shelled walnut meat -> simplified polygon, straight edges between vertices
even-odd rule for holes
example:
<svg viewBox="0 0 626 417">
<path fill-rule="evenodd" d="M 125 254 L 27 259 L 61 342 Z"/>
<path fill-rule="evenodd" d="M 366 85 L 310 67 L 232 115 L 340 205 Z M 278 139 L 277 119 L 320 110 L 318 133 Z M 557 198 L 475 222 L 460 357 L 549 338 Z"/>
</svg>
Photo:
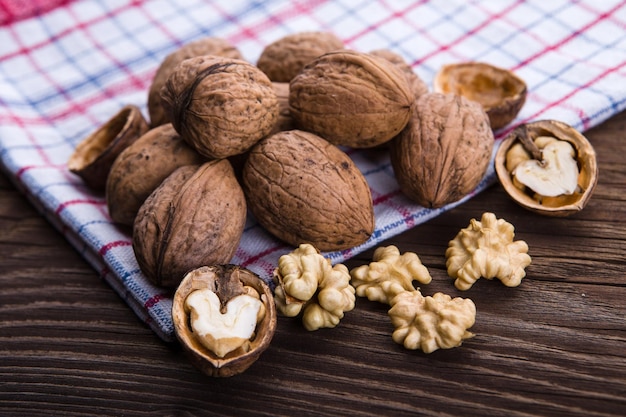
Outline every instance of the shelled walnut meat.
<svg viewBox="0 0 626 417">
<path fill-rule="evenodd" d="M 403 193 L 411 199 L 426 208 L 437 208 L 459 200 L 473 190 L 480 182 L 488 168 L 494 144 L 494 138 L 487 115 L 478 103 L 468 100 L 461 96 L 451 94 L 429 93 L 421 96 L 417 101 L 407 126 L 390 144 L 390 157 L 394 172 Z"/>
<path fill-rule="evenodd" d="M 240 242 L 247 215 L 245 198 L 230 163 L 226 159 L 209 161 L 199 166 L 190 165 L 179 168 L 166 178 L 162 183 L 146 200 L 137 214 L 133 229 L 133 247 L 139 266 L 148 279 L 156 285 L 166 287 L 176 287 L 188 271 L 206 265 L 222 264 L 230 262 Z"/>
<path fill-rule="evenodd" d="M 326 53 L 307 65 L 290 83 L 289 103 L 291 114 L 298 128 L 307 131 L 315 133 L 333 144 L 361 148 L 370 148 L 387 142 L 399 133 L 406 125 L 411 115 L 415 96 L 404 73 L 388 60 L 370 54 L 347 50 Z"/>
<path fill-rule="evenodd" d="M 169 123 L 151 129 L 121 152 L 111 167 L 106 184 L 105 194 L 108 211 L 110 216 L 116 223 L 128 226 L 132 226 L 138 211 L 145 200 L 161 183 L 168 176 L 176 169 L 185 165 L 202 164 L 206 159 L 186 144 Z"/>
<path fill-rule="evenodd" d="M 225 158 L 248 151 L 254 144 L 271 132 L 275 125 L 279 114 L 279 104 L 273 85 L 266 75 L 255 66 L 242 60 L 212 56 L 202 56 L 184 60 L 171 73 L 161 91 L 162 103 L 166 114 L 176 130 L 189 145 L 208 158 Z"/>
<path fill-rule="evenodd" d="M 192 41 L 183 45 L 165 57 L 158 68 L 155 74 L 149 89 L 147 104 L 151 127 L 155 127 L 170 122 L 165 114 L 161 101 L 160 92 L 168 77 L 173 72 L 177 65 L 186 59 L 204 55 L 212 55 L 244 60 L 239 50 L 228 41 L 224 39 L 215 37 L 205 37 L 200 39 Z"/>
<path fill-rule="evenodd" d="M 262 140 L 250 151 L 243 170 L 243 185 L 250 210 L 265 229 L 278 238 L 295 246 L 308 242 L 322 251 L 346 249 L 363 243 L 372 235 L 374 228 L 373 206 L 369 187 L 362 173 L 345 152 L 313 133 L 297 130 L 292 130 L 277 133 Z"/>
</svg>

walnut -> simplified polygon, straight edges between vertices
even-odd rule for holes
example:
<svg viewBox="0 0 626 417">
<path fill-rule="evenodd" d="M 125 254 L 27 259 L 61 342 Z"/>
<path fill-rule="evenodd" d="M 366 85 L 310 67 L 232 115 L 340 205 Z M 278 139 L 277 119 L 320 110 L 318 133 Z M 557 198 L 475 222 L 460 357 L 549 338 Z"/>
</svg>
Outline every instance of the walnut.
<svg viewBox="0 0 626 417">
<path fill-rule="evenodd" d="M 192 364 L 209 376 L 228 377 L 243 373 L 254 363 L 269 346 L 276 329 L 277 316 L 271 289 L 259 276 L 244 268 L 234 265 L 214 265 L 200 267 L 187 273 L 176 290 L 172 303 L 172 318 L 176 335 Z"/>
<path fill-rule="evenodd" d="M 344 316 L 345 312 L 351 311 L 355 305 L 355 289 L 350 284 L 350 275 L 346 266 L 342 264 L 332 266 L 329 260 L 323 257 L 315 247 L 309 244 L 301 244 L 297 249 L 280 257 L 278 265 L 274 272 L 274 281 L 276 285 L 274 299 L 279 312 L 288 317 L 294 317 L 302 312 L 302 321 L 305 328 L 310 331 L 326 328 L 336 327 Z"/>
<path fill-rule="evenodd" d="M 437 208 L 459 200 L 473 190 L 479 183 L 485 174 L 489 165 L 494 144 L 494 137 L 486 114 L 478 103 L 470 101 L 458 95 L 433 93 L 427 93 L 418 98 L 407 127 L 390 143 L 390 159 L 401 190 L 408 197 L 426 208 Z"/>
<path fill-rule="evenodd" d="M 176 287 L 188 271 L 206 265 L 222 264 L 230 262 L 240 242 L 246 219 L 246 207 L 245 198 L 228 160 L 213 160 L 198 166 L 189 165 L 179 168 L 164 180 L 145 201 L 138 212 L 133 228 L 133 247 L 139 266 L 149 280 L 156 285 L 166 287 Z"/>
<path fill-rule="evenodd" d="M 294 246 L 304 243 L 309 243 L 323 251 L 343 250 L 364 243 L 374 231 L 373 205 L 369 187 L 363 175 L 346 153 L 313 133 L 296 130 L 279 132 L 262 140 L 250 151 L 243 168 L 243 185 L 251 212 L 265 229 L 278 238 Z"/>
<path fill-rule="evenodd" d="M 497 130 L 509 124 L 517 115 L 525 103 L 527 92 L 527 87 L 525 82 L 511 71 L 485 63 L 477 62 L 466 62 L 454 64 L 444 65 L 437 74 L 433 82 L 435 92 L 458 94 L 481 104 L 489 117 L 491 128 Z"/>
<path fill-rule="evenodd" d="M 499 181 L 511 198 L 523 207 L 537 213 L 550 216 L 566 216 L 576 213 L 584 208 L 592 195 L 598 180 L 598 169 L 595 150 L 589 141 L 573 127 L 558 121 L 544 120 L 521 125 L 505 138 L 496 152 L 495 166 Z M 521 171 L 521 166 L 531 166 L 530 170 Z"/>
<path fill-rule="evenodd" d="M 402 56 L 388 49 L 377 49 L 369 52 L 371 53 L 369 54 L 383 58 L 389 61 L 403 71 L 406 77 L 410 87 L 414 94 L 416 99 L 422 95 L 429 92 L 427 84 L 415 73 L 410 65 L 406 62 Z"/>
<path fill-rule="evenodd" d="M 406 252 L 401 254 L 395 245 L 377 247 L 373 255 L 373 261 L 368 265 L 364 265 L 354 268 L 350 271 L 352 282 L 358 296 L 365 296 L 371 301 L 376 301 L 389 304 L 391 299 L 401 291 L 414 291 L 413 280 L 425 284 L 430 283 L 432 279 L 427 269 L 421 262 L 418 256 L 412 252 Z"/>
<path fill-rule="evenodd" d="M 305 66 L 301 73 L 290 82 L 290 91 L 289 102 L 291 114 L 300 129 L 315 133 L 336 145 L 342 145 L 358 148 L 369 148 L 385 143 L 398 134 L 408 123 L 415 98 L 404 73 L 393 64 L 385 59 L 368 54 L 345 50 L 324 54 Z"/>
<path fill-rule="evenodd" d="M 205 159 L 186 144 L 169 123 L 150 130 L 121 152 L 111 167 L 106 186 L 105 194 L 109 214 L 113 221 L 122 225 L 132 226 L 138 211 L 145 200 L 161 183 L 168 176 L 176 169 L 185 165 L 201 164 Z"/>
<path fill-rule="evenodd" d="M 289 83 L 281 82 L 272 82 L 273 86 L 275 90 L 279 105 L 279 114 L 274 127 L 270 134 L 276 133 L 280 131 L 292 130 L 296 128 L 295 124 L 291 115 L 289 108 Z"/>
<path fill-rule="evenodd" d="M 328 32 L 313 31 L 309 32 L 301 32 L 287 35 L 271 43 L 264 48 L 257 62 L 257 67 L 263 71 L 273 82 L 290 82 L 302 69 L 306 64 L 325 53 L 337 50 L 343 49 L 344 45 L 343 41 L 333 34 Z"/>
<path fill-rule="evenodd" d="M 81 142 L 77 146 L 67 163 L 69 171 L 81 177 L 85 183 L 94 190 L 101 191 L 105 189 L 107 179 L 114 161 L 122 151 L 132 144 L 148 130 L 148 125 L 139 108 L 133 105 L 126 105 L 105 123 Z"/>
<path fill-rule="evenodd" d="M 505 286 L 514 287 L 519 285 L 526 274 L 525 269 L 531 262 L 531 258 L 528 254 L 528 245 L 522 240 L 514 241 L 514 226 L 503 219 L 497 219 L 494 213 L 487 212 L 482 215 L 480 222 L 472 218 L 469 226 L 458 233 L 454 239 L 450 241 L 446 254 L 446 265 L 449 276 L 455 280 L 455 287 L 460 290 L 468 290 L 481 276 L 487 279 L 498 278 Z"/>
<path fill-rule="evenodd" d="M 212 55 L 243 60 L 243 57 L 237 48 L 230 44 L 227 40 L 215 37 L 205 37 L 200 39 L 186 43 L 165 57 L 156 71 L 149 89 L 147 105 L 150 118 L 151 126 L 155 127 L 169 122 L 162 106 L 160 92 L 168 77 L 174 70 L 176 66 L 184 60 L 194 57 L 206 55 Z"/>
<path fill-rule="evenodd" d="M 470 299 L 464 299 L 459 297 L 453 298 L 446 294 L 440 293 L 425 297 L 418 291 L 402 291 L 391 300 L 391 307 L 388 313 L 394 327 L 392 338 L 395 342 L 411 350 L 420 349 L 425 353 L 431 353 L 436 350 L 453 348 L 461 345 L 464 340 L 474 335 L 467 330 L 475 324 L 476 308 L 474 302 Z"/>
<path fill-rule="evenodd" d="M 188 59 L 180 63 L 169 76 L 161 91 L 164 109 L 174 127 L 189 144 L 201 154 L 210 158 L 225 158 L 248 151 L 252 146 L 271 131 L 275 125 L 278 117 L 279 107 L 275 90 L 266 75 L 253 65 L 241 60 L 212 56 L 203 56 Z"/>
</svg>

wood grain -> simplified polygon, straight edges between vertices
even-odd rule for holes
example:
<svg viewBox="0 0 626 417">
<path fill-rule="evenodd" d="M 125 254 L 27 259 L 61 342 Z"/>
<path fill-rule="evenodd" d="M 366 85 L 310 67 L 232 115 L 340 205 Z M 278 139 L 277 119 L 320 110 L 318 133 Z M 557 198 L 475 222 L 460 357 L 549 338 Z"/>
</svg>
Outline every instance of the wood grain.
<svg viewBox="0 0 626 417">
<path fill-rule="evenodd" d="M 426 354 L 406 350 L 391 340 L 391 326 L 384 306 L 361 298 L 337 328 L 307 333 L 297 321 L 281 317 L 271 346 L 245 374 L 226 379 L 208 378 L 191 366 L 178 346 L 160 341 L 82 258 L 36 211 L 3 175 L 0 180 L 0 416 L 242 415 L 271 416 L 315 415 L 536 416 L 621 416 L 626 414 L 626 152 L 626 112 L 585 133 L 597 150 L 601 177 L 592 199 L 582 212 L 567 218 L 542 217 L 516 206 L 497 184 L 453 211 L 385 242 L 418 254 L 433 276 L 433 283 L 421 287 L 426 295 L 439 291 L 474 299 L 478 310 L 473 337 L 458 348 Z M 492 211 L 516 226 L 516 238 L 527 241 L 533 261 L 520 288 L 507 288 L 496 281 L 480 280 L 467 292 L 456 291 L 446 273 L 444 253 L 449 240 L 473 218 L 479 218 L 484 211 Z M 369 262 L 373 251 L 368 251 L 347 262 L 348 268 Z"/>
</svg>

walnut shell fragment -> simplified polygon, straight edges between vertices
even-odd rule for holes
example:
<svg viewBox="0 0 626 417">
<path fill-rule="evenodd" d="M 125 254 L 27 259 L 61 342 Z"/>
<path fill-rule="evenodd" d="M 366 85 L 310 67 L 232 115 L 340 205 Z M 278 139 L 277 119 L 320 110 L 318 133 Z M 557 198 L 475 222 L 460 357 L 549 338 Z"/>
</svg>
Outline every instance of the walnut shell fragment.
<svg viewBox="0 0 626 417">
<path fill-rule="evenodd" d="M 150 118 L 151 127 L 155 127 L 169 122 L 162 106 L 160 92 L 167 79 L 179 63 L 186 59 L 204 55 L 213 55 L 236 59 L 244 59 L 239 50 L 228 41 L 224 39 L 215 37 L 205 37 L 200 39 L 192 41 L 183 45 L 165 57 L 156 71 L 149 89 L 147 105 Z"/>
<path fill-rule="evenodd" d="M 289 82 L 297 75 L 298 75 L 304 66 L 316 58 L 326 53 L 342 49 L 344 48 L 344 42 L 335 35 L 329 32 L 313 31 L 306 31 L 287 35 L 269 44 L 264 48 L 257 61 L 257 67 L 263 71 L 273 82 Z"/>
<path fill-rule="evenodd" d="M 176 67 L 161 90 L 163 106 L 176 131 L 195 149 L 201 154 L 209 158 L 225 158 L 245 152 L 274 128 L 279 115 L 279 104 L 273 85 L 264 73 L 250 63 L 241 60 L 212 56 L 202 56 L 185 60 Z"/>
<path fill-rule="evenodd" d="M 132 226 L 138 211 L 145 200 L 161 183 L 168 176 L 176 169 L 185 165 L 201 164 L 206 159 L 188 146 L 169 123 L 149 130 L 121 153 L 112 165 L 106 185 L 105 196 L 110 217 L 117 223 L 128 226 Z"/>
<path fill-rule="evenodd" d="M 176 335 L 192 364 L 207 375 L 215 377 L 228 377 L 243 373 L 254 363 L 269 346 L 276 329 L 277 315 L 272 293 L 270 288 L 262 279 L 252 272 L 244 268 L 234 265 L 214 265 L 200 267 L 189 272 L 183 279 L 177 289 L 173 299 L 172 312 L 172 318 Z M 185 308 L 185 301 L 194 291 L 209 289 L 217 294 L 222 304 L 226 305 L 228 301 L 241 294 L 249 294 L 259 298 L 263 305 L 264 311 L 260 320 L 257 324 L 252 337 L 240 347 L 222 357 L 218 356 L 199 341 L 191 325 L 189 313 Z"/>
<path fill-rule="evenodd" d="M 305 66 L 301 73 L 290 82 L 289 104 L 291 113 L 299 129 L 315 133 L 334 144 L 360 148 L 374 147 L 388 141 L 398 134 L 406 125 L 410 117 L 415 97 L 404 73 L 397 67 L 386 59 L 368 54 L 354 51 L 344 50 L 324 54 Z"/>
<path fill-rule="evenodd" d="M 88 186 L 95 190 L 104 190 L 109 173 L 115 160 L 122 151 L 134 142 L 148 130 L 148 124 L 137 106 L 131 105 L 126 105 L 103 125 L 81 142 L 70 157 L 67 163 L 68 170 L 81 177 Z"/>
<path fill-rule="evenodd" d="M 373 206 L 369 187 L 363 175 L 351 159 L 341 150 L 313 133 L 296 130 L 277 133 L 262 140 L 250 151 L 243 170 L 243 185 L 250 210 L 265 229 L 278 238 L 294 246 L 307 242 L 322 251 L 343 250 L 363 243 L 372 235 L 374 228 Z"/>
<path fill-rule="evenodd" d="M 530 150 L 525 150 L 521 145 L 520 129 L 516 129 L 503 140 L 497 151 L 494 163 L 498 179 L 505 190 L 514 201 L 523 207 L 536 213 L 550 216 L 561 217 L 573 214 L 581 210 L 585 207 L 592 195 L 598 180 L 599 172 L 594 148 L 588 140 L 578 131 L 565 123 L 553 120 L 541 120 L 520 126 L 527 138 L 534 142 L 541 138 L 552 137 L 559 141 L 565 141 L 573 147 L 575 160 L 578 167 L 577 189 L 572 193 L 555 196 L 541 196 L 527 188 L 520 187 L 514 181 L 511 162 L 507 166 L 507 154 L 516 148 L 522 148 L 522 157 L 533 158 Z"/>
<path fill-rule="evenodd" d="M 494 137 L 486 114 L 479 104 L 454 94 L 427 93 L 418 98 L 410 120 L 406 127 L 390 144 L 390 159 L 401 190 L 406 196 L 426 208 L 436 208 L 457 201 L 475 189 L 485 174 L 489 165 L 494 144 Z"/>
<path fill-rule="evenodd" d="M 156 285 L 166 287 L 176 287 L 188 271 L 206 265 L 221 264 L 230 262 L 240 242 L 246 219 L 246 206 L 245 197 L 228 160 L 213 160 L 198 166 L 185 166 L 177 169 L 147 198 L 137 214 L 133 229 L 133 247 L 139 266 L 148 279 Z"/>
<path fill-rule="evenodd" d="M 433 83 L 435 92 L 454 93 L 480 103 L 488 115 L 492 129 L 497 130 L 509 124 L 517 115 L 525 103 L 527 92 L 527 87 L 525 82 L 511 71 L 485 63 L 477 62 L 466 62 L 454 64 L 444 65 L 435 77 Z"/>
</svg>

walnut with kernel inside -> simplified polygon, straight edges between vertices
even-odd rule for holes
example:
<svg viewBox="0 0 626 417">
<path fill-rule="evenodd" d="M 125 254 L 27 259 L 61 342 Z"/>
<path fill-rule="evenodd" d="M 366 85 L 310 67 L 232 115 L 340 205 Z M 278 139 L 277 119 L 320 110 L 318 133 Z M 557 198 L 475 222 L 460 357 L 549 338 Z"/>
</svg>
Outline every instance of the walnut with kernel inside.
<svg viewBox="0 0 626 417">
<path fill-rule="evenodd" d="M 416 254 L 412 252 L 401 253 L 395 245 L 385 246 L 378 247 L 374 252 L 373 261 L 368 265 L 364 265 L 354 268 L 350 272 L 352 283 L 356 290 L 356 294 L 361 297 L 365 296 L 371 301 L 376 301 L 389 304 L 391 299 L 398 293 L 402 291 L 415 291 L 413 281 L 417 281 L 423 284 L 428 284 L 432 279 L 427 269 Z"/>
<path fill-rule="evenodd" d="M 450 241 L 446 253 L 446 264 L 448 275 L 455 280 L 455 287 L 460 290 L 468 290 L 481 277 L 488 279 L 498 278 L 505 285 L 509 287 L 519 286 L 526 274 L 525 269 L 531 262 L 531 258 L 528 254 L 528 244 L 523 240 L 514 241 L 514 226 L 503 219 L 497 219 L 494 213 L 485 212 L 482 216 L 480 221 L 472 219 L 469 226 L 458 233 L 454 239 Z"/>
<path fill-rule="evenodd" d="M 412 350 L 420 349 L 425 353 L 431 353 L 436 350 L 453 348 L 461 345 L 464 340 L 474 336 L 468 330 L 475 323 L 476 307 L 472 300 L 458 297 L 454 298 L 440 292 L 430 296 L 424 297 L 419 290 L 401 292 L 391 300 L 391 309 L 387 312 L 395 329 L 392 335 L 392 339 L 406 348 Z"/>
<path fill-rule="evenodd" d="M 278 265 L 274 272 L 274 281 L 276 285 L 274 293 L 274 298 L 277 309 L 282 314 L 289 317 L 294 317 L 302 313 L 302 321 L 305 328 L 310 331 L 326 328 L 336 327 L 347 311 L 351 311 L 355 305 L 355 290 L 350 283 L 350 273 L 343 263 L 332 266 L 329 260 L 323 257 L 314 245 L 306 244 L 301 244 L 297 249 L 279 258 Z"/>
</svg>

